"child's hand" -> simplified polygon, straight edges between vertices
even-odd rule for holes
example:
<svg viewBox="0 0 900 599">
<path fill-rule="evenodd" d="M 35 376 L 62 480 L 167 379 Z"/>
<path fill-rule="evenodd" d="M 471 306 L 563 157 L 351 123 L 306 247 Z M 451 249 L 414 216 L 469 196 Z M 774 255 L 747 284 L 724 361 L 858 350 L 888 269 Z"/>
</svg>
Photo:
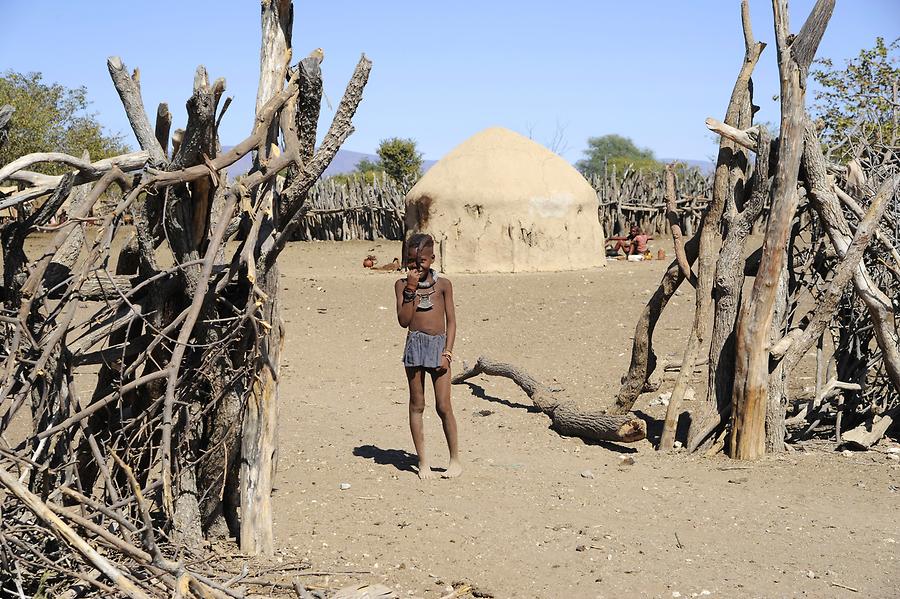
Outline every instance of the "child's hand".
<svg viewBox="0 0 900 599">
<path fill-rule="evenodd" d="M 412 289 L 417 289 L 419 283 L 423 277 L 424 272 L 417 269 L 410 269 L 407 277 L 406 284 L 407 288 Z"/>
<path fill-rule="evenodd" d="M 452 352 L 449 350 L 445 350 L 442 354 L 440 367 L 438 368 L 439 372 L 445 372 L 450 369 L 450 364 L 452 360 Z"/>
</svg>

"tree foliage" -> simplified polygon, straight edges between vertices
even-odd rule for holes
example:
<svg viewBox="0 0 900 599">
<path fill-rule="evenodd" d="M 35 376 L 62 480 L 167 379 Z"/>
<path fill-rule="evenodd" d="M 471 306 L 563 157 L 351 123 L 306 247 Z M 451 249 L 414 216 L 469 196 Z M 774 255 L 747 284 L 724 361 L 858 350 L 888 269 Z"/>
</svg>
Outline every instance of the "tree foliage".
<svg viewBox="0 0 900 599">
<path fill-rule="evenodd" d="M 867 146 L 896 145 L 898 138 L 898 87 L 900 83 L 900 68 L 898 62 L 899 38 L 887 45 L 882 37 L 877 37 L 873 48 L 861 50 L 857 57 L 847 60 L 845 68 L 837 69 L 829 58 L 816 61 L 816 68 L 811 74 L 821 88 L 815 92 L 814 114 L 823 127 L 820 137 L 831 153 L 844 160 L 854 156 L 856 147 Z"/>
<path fill-rule="evenodd" d="M 352 181 L 360 179 L 367 183 L 372 183 L 378 180 L 383 180 L 386 175 L 379 161 L 363 158 L 355 165 L 355 170 L 349 173 L 341 173 L 328 178 L 337 185 L 348 185 Z"/>
<path fill-rule="evenodd" d="M 363 158 L 356 164 L 355 173 L 370 177 L 379 174 L 383 174 L 385 171 L 380 162 L 376 160 L 370 160 L 367 158 Z"/>
<path fill-rule="evenodd" d="M 36 152 L 62 152 L 80 157 L 85 149 L 89 152 L 91 160 L 98 160 L 129 151 L 121 135 L 108 134 L 97 120 L 95 113 L 88 112 L 89 103 L 86 87 L 67 88 L 57 83 L 49 84 L 44 82 L 41 73 L 34 72 L 25 74 L 9 70 L 0 77 L 0 105 L 9 104 L 15 108 L 10 128 L 8 141 L 0 150 L 0 164 L 5 164 L 21 156 Z M 47 165 L 36 167 L 39 171 L 51 174 L 57 174 L 67 171 L 66 167 Z"/>
<path fill-rule="evenodd" d="M 421 176 L 422 162 L 422 154 L 418 151 L 416 141 L 410 138 L 393 137 L 381 140 L 377 152 L 379 159 L 378 163 L 387 174 L 399 183 L 406 185 L 411 185 Z"/>
<path fill-rule="evenodd" d="M 584 152 L 585 158 L 577 162 L 576 166 L 583 174 L 603 176 L 605 164 L 608 168 L 615 166 L 617 171 L 621 173 L 630 166 L 634 169 L 659 170 L 664 167 L 655 157 L 651 150 L 638 148 L 633 141 L 629 138 L 614 134 L 609 134 L 599 137 L 590 137 L 587 142 L 588 147 Z"/>
</svg>

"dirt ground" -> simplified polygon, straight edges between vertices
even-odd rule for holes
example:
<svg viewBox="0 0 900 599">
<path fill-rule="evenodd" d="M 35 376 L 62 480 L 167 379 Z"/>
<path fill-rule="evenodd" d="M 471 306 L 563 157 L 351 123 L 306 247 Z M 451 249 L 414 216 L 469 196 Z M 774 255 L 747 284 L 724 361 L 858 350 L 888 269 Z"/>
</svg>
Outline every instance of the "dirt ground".
<svg viewBox="0 0 900 599">
<path fill-rule="evenodd" d="M 460 580 L 496 597 L 900 597 L 900 466 L 883 449 L 845 456 L 828 444 L 812 443 L 793 452 L 754 463 L 655 453 L 649 441 L 627 446 L 587 444 L 580 439 L 560 437 L 513 383 L 481 376 L 452 389 L 465 472 L 459 479 L 419 481 L 407 423 L 407 390 L 400 358 L 405 332 L 396 323 L 392 293 L 394 275 L 363 270 L 361 259 L 374 252 L 384 264 L 400 252 L 396 242 L 293 243 L 281 259 L 286 337 L 281 385 L 279 468 L 275 504 L 277 543 L 285 556 L 307 557 L 315 571 L 356 573 L 304 578 L 306 584 L 334 587 L 356 581 L 387 583 L 403 596 L 442 597 Z M 459 326 L 454 366 L 483 354 L 524 367 L 539 380 L 565 387 L 567 394 L 608 406 L 628 365 L 634 323 L 666 265 L 656 261 L 645 263 L 610 262 L 604 270 L 563 273 L 453 276 Z M 684 290 L 672 301 L 656 331 L 657 354 L 679 359 L 692 315 L 692 294 Z M 447 453 L 429 389 L 425 431 L 435 466 L 445 466 Z M 647 405 L 673 383 L 667 380 L 659 392 L 644 395 L 635 407 L 656 427 L 665 407 Z"/>
</svg>

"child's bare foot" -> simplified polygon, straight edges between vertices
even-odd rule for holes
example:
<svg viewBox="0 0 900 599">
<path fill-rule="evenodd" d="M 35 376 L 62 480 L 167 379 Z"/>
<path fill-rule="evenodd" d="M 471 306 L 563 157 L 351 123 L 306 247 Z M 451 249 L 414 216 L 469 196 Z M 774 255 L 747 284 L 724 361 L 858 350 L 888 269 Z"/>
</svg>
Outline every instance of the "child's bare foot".
<svg viewBox="0 0 900 599">
<path fill-rule="evenodd" d="M 432 471 L 429 465 L 422 463 L 420 463 L 418 467 L 418 475 L 421 480 L 433 479 L 437 478 L 438 474 Z"/>
<path fill-rule="evenodd" d="M 459 461 L 455 460 L 451 460 L 446 470 L 442 475 L 443 478 L 454 478 L 460 476 L 462 472 L 462 467 Z"/>
</svg>

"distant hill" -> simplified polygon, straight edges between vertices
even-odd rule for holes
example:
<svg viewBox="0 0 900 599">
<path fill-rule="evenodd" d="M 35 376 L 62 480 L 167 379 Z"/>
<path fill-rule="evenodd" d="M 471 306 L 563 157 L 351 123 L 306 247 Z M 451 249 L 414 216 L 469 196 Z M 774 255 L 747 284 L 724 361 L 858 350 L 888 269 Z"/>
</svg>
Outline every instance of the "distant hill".
<svg viewBox="0 0 900 599">
<path fill-rule="evenodd" d="M 339 174 L 344 174 L 354 172 L 357 164 L 364 159 L 372 161 L 378 160 L 378 155 L 339 149 L 333 160 L 323 173 L 323 177 L 327 178 Z M 248 154 L 243 157 L 236 163 L 229 168 L 229 177 L 234 177 L 248 172 L 252 164 L 251 156 Z M 427 160 L 423 162 L 423 172 L 428 170 L 437 161 Z M 226 152 L 234 146 L 223 146 L 221 151 Z"/>
<path fill-rule="evenodd" d="M 339 150 L 332 162 L 322 175 L 327 178 L 339 174 L 345 174 L 353 172 L 360 161 L 366 159 L 373 161 L 379 160 L 377 155 L 347 150 Z M 660 162 L 666 163 L 674 161 L 685 163 L 689 166 L 698 168 L 706 175 L 711 175 L 715 169 L 715 163 L 708 161 L 671 158 L 660 158 Z M 243 157 L 228 170 L 231 178 L 248 172 L 252 163 L 249 153 Z M 427 172 L 437 161 L 427 159 L 423 164 L 423 172 Z M 234 146 L 223 146 L 223 153 L 229 150 Z"/>
</svg>

